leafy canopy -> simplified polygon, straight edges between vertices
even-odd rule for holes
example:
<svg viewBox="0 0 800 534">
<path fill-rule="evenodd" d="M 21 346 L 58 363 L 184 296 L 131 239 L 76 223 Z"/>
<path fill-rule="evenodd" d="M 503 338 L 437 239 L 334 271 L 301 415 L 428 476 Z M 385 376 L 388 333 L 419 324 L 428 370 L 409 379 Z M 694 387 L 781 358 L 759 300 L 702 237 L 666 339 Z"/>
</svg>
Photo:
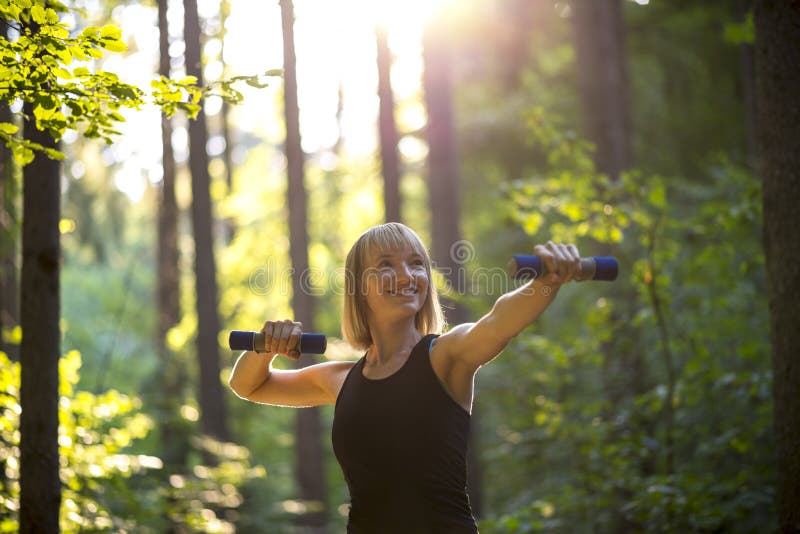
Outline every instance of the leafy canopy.
<svg viewBox="0 0 800 534">
<path fill-rule="evenodd" d="M 152 81 L 150 94 L 135 86 L 122 81 L 117 74 L 97 69 L 95 63 L 108 52 L 124 52 L 127 48 L 120 28 L 114 25 L 89 26 L 75 33 L 60 19 L 60 15 L 69 9 L 59 2 L 50 0 L 0 0 L 0 19 L 6 27 L 0 38 L 0 101 L 9 105 L 20 101 L 29 105 L 32 115 L 24 118 L 33 120 L 37 129 L 48 132 L 57 142 L 68 129 L 81 130 L 86 137 L 103 139 L 109 144 L 117 133 L 116 125 L 126 119 L 119 112 L 122 108 L 139 109 L 148 101 L 158 106 L 169 116 L 183 110 L 192 119 L 200 112 L 200 99 L 213 93 L 233 103 L 241 101 L 243 95 L 232 86 L 241 81 L 258 88 L 266 87 L 263 76 L 276 76 L 281 72 L 273 69 L 262 76 L 237 76 L 206 86 L 198 86 L 196 77 L 188 76 L 178 80 L 162 76 Z M 51 158 L 64 159 L 63 153 L 19 137 L 17 124 L 0 121 L 0 140 L 11 149 L 15 160 L 23 166 L 33 160 L 34 151 L 42 151 Z"/>
</svg>

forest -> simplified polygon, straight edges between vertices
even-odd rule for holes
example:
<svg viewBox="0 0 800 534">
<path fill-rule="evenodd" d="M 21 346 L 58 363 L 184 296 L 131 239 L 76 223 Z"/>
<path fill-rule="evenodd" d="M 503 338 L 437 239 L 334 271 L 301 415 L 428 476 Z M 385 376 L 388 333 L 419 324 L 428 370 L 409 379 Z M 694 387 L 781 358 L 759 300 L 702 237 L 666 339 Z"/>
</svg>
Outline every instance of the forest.
<svg viewBox="0 0 800 534">
<path fill-rule="evenodd" d="M 341 336 L 345 257 L 354 241 L 371 226 L 396 220 L 414 229 L 428 246 L 449 327 L 479 319 L 504 294 L 519 286 L 506 269 L 510 259 L 548 241 L 577 244 L 582 256 L 613 256 L 619 263 L 617 280 L 567 283 L 545 313 L 476 374 L 466 490 L 481 533 L 711 533 L 800 532 L 800 244 L 800 3 L 791 0 L 1 0 L 0 16 L 0 532 L 336 533 L 345 531 L 351 496 L 330 442 L 334 406 L 293 409 L 246 402 L 227 386 L 238 352 L 228 348 L 230 330 L 259 331 L 267 320 L 293 319 L 328 338 L 326 354 L 274 360 L 279 369 L 362 357 Z"/>
</svg>

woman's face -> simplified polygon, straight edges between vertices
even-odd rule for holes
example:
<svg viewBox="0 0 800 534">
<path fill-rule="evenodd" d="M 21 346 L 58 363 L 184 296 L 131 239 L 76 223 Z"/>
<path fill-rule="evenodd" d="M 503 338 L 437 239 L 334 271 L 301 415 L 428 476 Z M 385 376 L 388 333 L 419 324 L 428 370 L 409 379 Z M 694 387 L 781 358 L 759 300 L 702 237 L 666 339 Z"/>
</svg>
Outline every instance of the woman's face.
<svg viewBox="0 0 800 534">
<path fill-rule="evenodd" d="M 382 251 L 372 249 L 368 252 L 362 287 L 365 289 L 367 306 L 371 316 L 380 319 L 398 319 L 409 315 L 413 318 L 422 308 L 427 296 L 429 280 L 425 264 L 425 259 L 409 245 L 405 245 L 401 248 Z"/>
</svg>

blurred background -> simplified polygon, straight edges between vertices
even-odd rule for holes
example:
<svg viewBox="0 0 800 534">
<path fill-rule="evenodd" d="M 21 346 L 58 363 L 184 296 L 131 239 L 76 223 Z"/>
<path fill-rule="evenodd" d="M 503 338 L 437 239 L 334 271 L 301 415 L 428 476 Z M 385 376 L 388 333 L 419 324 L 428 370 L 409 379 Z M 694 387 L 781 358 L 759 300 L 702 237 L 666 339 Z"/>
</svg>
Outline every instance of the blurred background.
<svg viewBox="0 0 800 534">
<path fill-rule="evenodd" d="M 615 255 L 621 263 L 617 282 L 570 284 L 547 312 L 477 376 L 468 489 L 482 532 L 750 532 L 775 530 L 770 358 L 761 225 L 761 183 L 756 174 L 752 12 L 748 0 L 404 0 L 250 0 L 135 2 L 75 0 L 61 18 L 74 28 L 111 23 L 120 27 L 128 51 L 105 56 L 98 66 L 144 88 L 160 72 L 176 78 L 200 74 L 203 84 L 283 68 L 264 88 L 239 85 L 245 99 L 236 106 L 210 96 L 197 122 L 179 114 L 166 121 L 155 106 L 125 112 L 113 145 L 67 131 L 61 142 L 61 333 L 61 528 L 66 532 L 343 532 L 349 494 L 329 444 L 333 407 L 297 410 L 254 405 L 236 398 L 225 384 L 236 355 L 226 347 L 229 329 L 259 330 L 266 319 L 294 318 L 330 338 L 328 358 L 355 359 L 362 356 L 339 341 L 344 255 L 363 230 L 391 219 L 415 228 L 432 252 L 450 324 L 477 319 L 514 283 L 503 273 L 510 256 L 550 240 L 576 243 L 583 255 Z M 20 223 L 20 172 L 4 165 L 1 383 L 4 413 L 0 436 L 2 528 L 14 530 L 19 497 L 18 402 Z M 188 9 L 197 10 L 197 27 L 186 25 Z"/>
</svg>

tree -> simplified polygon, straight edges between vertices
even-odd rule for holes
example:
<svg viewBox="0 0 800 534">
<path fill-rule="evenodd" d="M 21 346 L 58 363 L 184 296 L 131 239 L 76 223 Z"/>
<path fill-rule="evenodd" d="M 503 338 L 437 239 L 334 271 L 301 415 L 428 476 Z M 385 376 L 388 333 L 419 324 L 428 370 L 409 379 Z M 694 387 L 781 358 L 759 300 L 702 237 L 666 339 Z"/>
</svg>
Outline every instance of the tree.
<svg viewBox="0 0 800 534">
<path fill-rule="evenodd" d="M 19 322 L 19 306 L 18 297 L 19 291 L 17 253 L 19 240 L 18 235 L 19 218 L 17 213 L 16 202 L 18 195 L 18 181 L 16 177 L 16 171 L 11 152 L 5 145 L 0 145 L 0 234 L 2 245 L 0 245 L 0 351 L 6 352 L 14 361 L 18 359 L 18 344 L 6 342 Z M 0 123 L 12 124 L 13 118 L 9 105 L 0 102 Z"/>
<path fill-rule="evenodd" d="M 621 0 L 579 0 L 572 3 L 575 22 L 576 61 L 578 82 L 585 124 L 586 137 L 596 145 L 595 160 L 598 170 L 614 178 L 631 166 L 630 131 L 630 119 L 627 75 L 622 4 Z"/>
<path fill-rule="evenodd" d="M 800 144 L 800 107 L 797 102 L 800 91 L 800 72 L 797 68 L 797 44 L 800 40 L 800 1 L 756 0 L 755 4 L 758 148 L 763 189 L 763 238 L 766 261 L 772 349 L 774 420 L 777 468 L 777 497 L 781 532 L 800 532 L 800 392 L 800 333 L 797 328 L 797 318 L 800 314 L 800 247 L 795 230 L 800 222 Z"/>
<path fill-rule="evenodd" d="M 227 441 L 229 437 L 222 383 L 220 379 L 219 342 L 218 292 L 212 230 L 212 210 L 210 194 L 210 178 L 206 148 L 208 137 L 204 112 L 201 106 L 194 120 L 189 124 L 190 169 L 192 188 L 191 214 L 195 246 L 195 283 L 198 319 L 197 338 L 197 351 L 200 373 L 198 392 L 203 432 L 219 440 Z M 196 0 L 184 0 L 184 23 L 186 72 L 202 86 L 203 82 L 200 37 L 200 27 Z"/>
<path fill-rule="evenodd" d="M 288 173 L 287 202 L 289 214 L 290 249 L 292 272 L 292 305 L 296 319 L 302 323 L 305 331 L 314 331 L 314 300 L 307 287 L 309 269 L 307 223 L 307 198 L 304 182 L 304 156 L 302 151 L 297 90 L 296 55 L 294 45 L 294 13 L 292 0 L 280 0 L 284 53 L 284 111 L 286 123 L 285 149 Z M 327 503 L 321 437 L 321 429 L 319 409 L 315 407 L 298 410 L 296 417 L 296 459 L 295 472 L 301 497 L 308 505 L 307 512 L 299 517 L 300 523 L 317 529 L 321 532 L 325 530 Z M 296 364 L 302 367 L 313 363 L 312 355 L 303 354 Z"/>
<path fill-rule="evenodd" d="M 24 137 L 17 136 L 18 127 L 11 121 L 0 122 L 0 142 L 11 150 L 12 158 L 24 167 L 23 180 L 22 264 L 20 319 L 22 330 L 20 357 L 22 371 L 20 392 L 22 412 L 20 422 L 20 532 L 58 532 L 60 492 L 58 441 L 58 414 L 60 333 L 59 326 L 60 304 L 60 174 L 58 161 L 64 157 L 57 149 L 57 142 L 68 129 L 82 130 L 86 137 L 110 141 L 117 132 L 114 126 L 125 119 L 117 112 L 122 108 L 137 108 L 144 104 L 145 94 L 141 89 L 121 81 L 116 74 L 100 70 L 92 72 L 85 64 L 69 67 L 73 60 L 81 62 L 102 58 L 105 53 L 125 50 L 120 29 L 112 25 L 87 27 L 73 37 L 57 11 L 66 9 L 62 4 L 19 0 L 0 4 L 0 19 L 18 35 L 15 41 L 0 34 L 0 104 L 23 101 Z M 182 109 L 192 116 L 199 110 L 197 103 L 208 88 L 198 87 L 191 78 L 179 81 L 162 78 L 153 82 L 152 100 L 170 114 Z M 222 81 L 223 98 L 235 98 L 238 93 Z"/>
<path fill-rule="evenodd" d="M 176 422 L 177 410 L 180 404 L 184 379 L 183 364 L 168 347 L 167 338 L 168 331 L 180 322 L 180 281 L 178 235 L 178 223 L 179 213 L 175 193 L 176 170 L 172 142 L 172 119 L 164 113 L 161 118 L 162 154 L 162 178 L 160 186 L 161 193 L 158 205 L 158 223 L 157 228 L 158 252 L 157 256 L 158 282 L 158 320 L 156 345 L 160 355 L 159 386 L 162 402 L 162 409 L 160 418 L 163 458 L 168 471 L 173 467 L 185 463 L 185 453 L 188 449 Z M 167 0 L 158 0 L 159 54 L 159 75 L 166 77 L 170 76 L 169 40 L 167 14 Z"/>
<path fill-rule="evenodd" d="M 757 147 L 756 134 L 757 130 L 756 119 L 756 101 L 754 48 L 752 38 L 748 31 L 752 23 L 752 0 L 737 0 L 737 8 L 740 26 L 744 28 L 743 36 L 740 40 L 739 45 L 741 69 L 741 89 L 743 101 L 747 161 L 749 166 L 755 169 L 757 160 Z"/>
<path fill-rule="evenodd" d="M 379 128 L 381 163 L 384 187 L 384 195 L 385 217 L 386 222 L 400 222 L 400 195 L 399 191 L 400 171 L 400 163 L 398 149 L 398 134 L 394 114 L 394 97 L 391 82 L 391 75 L 392 55 L 388 43 L 388 29 L 379 23 L 375 30 L 377 50 L 379 113 Z"/>
<path fill-rule="evenodd" d="M 22 342 L 20 350 L 21 376 L 20 392 L 22 411 L 20 419 L 20 533 L 50 533 L 59 531 L 59 515 L 61 496 L 59 472 L 58 429 L 58 362 L 60 355 L 60 286 L 59 282 L 60 256 L 60 163 L 40 152 L 23 171 L 23 197 L 21 307 Z M 33 120 L 26 120 L 24 129 L 26 140 L 52 150 L 56 150 L 56 143 L 50 133 L 38 130 Z M 25 103 L 24 114 L 32 118 L 35 112 L 33 104 Z"/>
<path fill-rule="evenodd" d="M 460 182 L 452 94 L 451 55 L 444 26 L 439 19 L 432 19 L 426 26 L 423 36 L 423 92 L 428 118 L 426 133 L 429 148 L 428 159 L 428 180 L 429 207 L 431 211 L 432 259 L 452 290 L 462 294 L 465 289 L 459 282 L 464 278 L 458 275 L 466 267 L 463 254 L 470 255 L 469 244 L 462 242 L 460 224 Z M 471 504 L 476 515 L 480 515 L 482 506 L 482 487 L 477 450 L 478 421 L 477 410 L 473 410 L 471 421 L 470 442 L 468 461 L 468 485 Z M 449 324 L 460 324 L 467 320 L 467 310 L 458 302 L 448 298 L 451 309 L 446 316 Z"/>
</svg>

